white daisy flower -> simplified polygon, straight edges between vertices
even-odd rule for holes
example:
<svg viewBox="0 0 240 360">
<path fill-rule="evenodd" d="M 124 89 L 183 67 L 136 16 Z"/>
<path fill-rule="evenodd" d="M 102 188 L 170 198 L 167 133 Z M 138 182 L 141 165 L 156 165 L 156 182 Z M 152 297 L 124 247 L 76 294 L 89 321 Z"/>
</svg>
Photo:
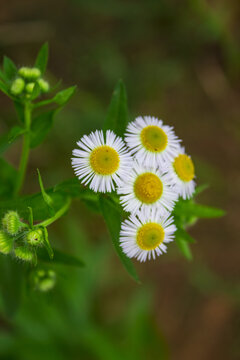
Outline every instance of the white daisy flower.
<svg viewBox="0 0 240 360">
<path fill-rule="evenodd" d="M 152 210 L 140 211 L 136 216 L 132 214 L 129 218 L 122 223 L 120 234 L 120 244 L 125 254 L 130 258 L 136 258 L 141 262 L 155 258 L 165 252 L 166 252 L 167 248 L 165 244 L 174 240 L 174 233 L 177 229 L 173 223 L 173 217 L 168 213 L 162 216 L 158 209 Z"/>
<path fill-rule="evenodd" d="M 120 184 L 120 179 L 125 177 L 128 174 L 132 164 L 132 160 L 131 156 L 127 150 L 122 139 L 109 130 L 106 131 L 106 140 L 105 142 L 103 131 L 98 131 L 98 130 L 87 135 L 84 135 L 77 144 L 80 149 L 74 149 L 73 152 L 72 164 L 75 173 L 83 184 L 89 184 L 89 187 L 96 192 L 110 192 L 115 189 L 115 184 Z"/>
<path fill-rule="evenodd" d="M 185 149 L 181 146 L 177 155 L 173 160 L 169 169 L 169 175 L 171 176 L 173 184 L 175 185 L 179 195 L 184 199 L 189 199 L 194 192 L 195 188 L 195 181 L 193 180 L 195 176 L 195 170 L 193 162 L 190 156 L 185 154 Z"/>
<path fill-rule="evenodd" d="M 166 162 L 170 161 L 176 156 L 179 145 L 180 140 L 176 136 L 173 130 L 173 127 L 168 126 L 163 124 L 162 120 L 158 120 L 157 118 L 149 116 L 145 116 L 143 117 L 137 117 L 134 121 L 129 124 L 126 131 L 125 140 L 132 153 L 141 163 L 152 166 L 160 165 L 161 166 Z"/>
<path fill-rule="evenodd" d="M 176 200 L 177 202 L 178 195 L 173 186 L 168 173 L 164 169 L 163 171 L 158 168 L 154 168 L 149 166 L 140 165 L 136 160 L 133 163 L 132 168 L 120 184 L 117 189 L 118 194 L 120 194 L 120 202 L 125 210 L 132 213 L 136 213 L 140 209 L 144 210 L 148 208 L 158 209 L 162 213 L 173 210 Z"/>
</svg>

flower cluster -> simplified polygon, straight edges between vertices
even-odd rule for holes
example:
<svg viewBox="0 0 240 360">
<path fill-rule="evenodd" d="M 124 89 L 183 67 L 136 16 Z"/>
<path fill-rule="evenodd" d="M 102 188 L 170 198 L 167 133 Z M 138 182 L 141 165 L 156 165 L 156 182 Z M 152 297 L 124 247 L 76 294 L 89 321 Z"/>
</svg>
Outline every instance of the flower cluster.
<svg viewBox="0 0 240 360">
<path fill-rule="evenodd" d="M 174 239 L 175 226 L 171 214 L 179 197 L 186 199 L 192 196 L 195 186 L 194 178 L 195 174 L 193 162 L 189 156 L 185 154 L 184 148 L 180 146 L 180 141 L 171 127 L 164 125 L 162 121 L 150 116 L 137 118 L 127 126 L 124 141 L 110 130 L 107 131 L 105 138 L 103 131 L 95 131 L 88 136 L 84 135 L 78 143 L 79 149 L 73 150 L 72 165 L 76 174 L 82 183 L 89 186 L 94 192 L 110 192 L 116 190 L 120 197 L 120 202 L 126 212 L 130 212 L 130 217 L 122 223 L 120 234 L 120 244 L 125 254 L 131 258 L 136 258 L 141 261 L 154 258 L 166 251 L 166 244 Z"/>
</svg>

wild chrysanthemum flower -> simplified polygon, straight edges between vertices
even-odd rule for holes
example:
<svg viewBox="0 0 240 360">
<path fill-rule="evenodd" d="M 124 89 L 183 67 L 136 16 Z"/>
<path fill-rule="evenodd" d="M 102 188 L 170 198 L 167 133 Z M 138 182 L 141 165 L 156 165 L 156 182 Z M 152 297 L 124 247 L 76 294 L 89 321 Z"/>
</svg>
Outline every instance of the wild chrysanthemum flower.
<svg viewBox="0 0 240 360">
<path fill-rule="evenodd" d="M 122 139 L 116 136 L 112 131 L 108 130 L 106 133 L 106 140 L 105 142 L 103 131 L 97 131 L 93 132 L 89 135 L 84 135 L 77 144 L 80 149 L 73 150 L 74 159 L 72 157 L 72 163 L 75 173 L 83 184 L 89 184 L 89 187 L 96 192 L 110 192 L 116 188 L 114 183 L 119 184 L 121 178 L 124 178 L 128 173 L 131 168 L 132 160 L 131 156 L 127 150 Z"/>
<path fill-rule="evenodd" d="M 172 160 L 170 168 L 169 166 L 169 173 L 172 179 L 173 184 L 176 185 L 176 189 L 178 193 L 183 199 L 187 199 L 191 197 L 195 189 L 195 183 L 193 179 L 194 179 L 195 175 L 195 170 L 194 165 L 190 156 L 186 155 L 185 152 L 184 148 L 180 147 L 178 155 Z"/>
<path fill-rule="evenodd" d="M 145 211 L 140 211 L 136 216 L 132 214 L 129 218 L 122 223 L 120 234 L 120 244 L 125 254 L 130 258 L 136 258 L 141 262 L 155 258 L 165 252 L 167 248 L 165 244 L 174 240 L 174 233 L 177 229 L 173 223 L 173 219 L 168 212 L 163 217 L 158 210 L 151 210 Z"/>
<path fill-rule="evenodd" d="M 164 162 L 168 162 L 172 160 L 176 156 L 179 145 L 180 140 L 176 136 L 173 130 L 173 128 L 163 124 L 163 122 L 154 117 L 148 116 L 143 117 L 137 117 L 134 121 L 129 124 L 126 131 L 125 140 L 132 153 L 142 164 L 153 166 L 159 165 L 162 166 Z"/>
<path fill-rule="evenodd" d="M 171 211 L 173 208 L 178 195 L 172 186 L 171 179 L 168 174 L 168 173 L 153 167 L 140 165 L 137 161 L 134 161 L 132 169 L 124 178 L 124 179 L 120 184 L 117 190 L 120 195 L 120 202 L 125 210 L 129 212 L 136 213 L 139 209 L 156 208 L 163 214 L 166 210 Z"/>
</svg>

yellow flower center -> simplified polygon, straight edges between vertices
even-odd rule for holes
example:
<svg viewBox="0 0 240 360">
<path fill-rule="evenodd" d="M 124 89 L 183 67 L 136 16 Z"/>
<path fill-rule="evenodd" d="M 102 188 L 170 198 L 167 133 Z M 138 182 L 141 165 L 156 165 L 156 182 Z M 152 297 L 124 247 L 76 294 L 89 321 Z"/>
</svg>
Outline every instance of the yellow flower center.
<svg viewBox="0 0 240 360">
<path fill-rule="evenodd" d="M 144 250 L 151 250 L 155 249 L 163 242 L 164 238 L 164 231 L 163 227 L 159 224 L 155 223 L 147 223 L 140 228 L 137 233 L 137 237 L 136 240 L 139 247 Z"/>
<path fill-rule="evenodd" d="M 184 154 L 180 154 L 179 156 L 175 158 L 173 165 L 176 172 L 176 173 L 180 179 L 186 182 L 187 182 L 191 181 L 194 177 L 195 176 L 195 172 L 194 165 L 190 157 Z"/>
<path fill-rule="evenodd" d="M 101 175 L 110 175 L 114 173 L 118 170 L 119 166 L 120 160 L 119 156 L 116 150 L 111 147 L 106 145 L 103 145 L 98 147 L 93 150 L 90 156 L 90 164 L 94 172 Z"/>
<path fill-rule="evenodd" d="M 154 174 L 149 172 L 150 173 L 146 173 L 139 175 L 135 181 L 134 186 L 134 192 L 137 198 L 142 202 L 147 204 L 151 204 L 155 202 L 161 197 L 163 190 L 163 186 L 161 181 L 158 176 Z"/>
<path fill-rule="evenodd" d="M 140 137 L 141 135 L 141 140 L 144 147 L 151 152 L 159 152 L 163 151 L 166 147 L 168 143 L 168 139 L 166 134 L 160 127 L 153 125 L 149 125 L 144 128 L 141 132 Z"/>
</svg>

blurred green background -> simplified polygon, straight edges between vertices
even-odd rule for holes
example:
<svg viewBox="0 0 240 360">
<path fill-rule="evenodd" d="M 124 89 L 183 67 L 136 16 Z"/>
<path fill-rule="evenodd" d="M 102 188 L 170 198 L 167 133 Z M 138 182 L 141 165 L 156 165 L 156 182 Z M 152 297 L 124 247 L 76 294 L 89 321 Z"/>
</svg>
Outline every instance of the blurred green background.
<svg viewBox="0 0 240 360">
<path fill-rule="evenodd" d="M 77 84 L 78 91 L 65 110 L 58 115 L 53 130 L 43 144 L 31 154 L 25 193 L 39 191 L 36 168 L 40 169 L 46 188 L 73 176 L 70 160 L 72 150 L 82 134 L 101 128 L 114 85 L 120 77 L 126 84 L 131 119 L 138 115 L 152 115 L 163 119 L 166 123 L 175 127 L 176 132 L 195 161 L 199 184 L 208 183 L 211 187 L 200 196 L 203 203 L 224 208 L 228 215 L 221 219 L 200 221 L 189 231 L 198 242 L 192 246 L 194 260 L 189 262 L 182 258 L 174 244 L 170 244 L 168 253 L 154 262 L 136 265 L 143 285 L 136 285 L 128 276 L 114 252 L 102 218 L 78 202 L 74 203 L 68 214 L 49 229 L 50 240 L 56 246 L 83 259 L 87 265 L 84 269 L 56 266 L 57 286 L 47 294 L 32 290 L 27 283 L 21 296 L 20 306 L 14 314 L 6 313 L 3 301 L 0 296 L 0 359 L 49 360 L 76 359 L 135 359 L 222 360 L 240 359 L 240 274 L 239 209 L 240 181 L 239 167 L 240 129 L 239 125 L 240 31 L 239 23 L 240 1 L 211 0 L 147 0 L 124 1 L 116 0 L 22 0 L 2 1 L 0 16 L 0 51 L 14 60 L 19 66 L 32 65 L 41 44 L 48 39 L 50 46 L 50 61 L 47 76 L 52 85 L 61 78 L 64 86 Z M 16 121 L 13 107 L 5 95 L 0 95 L 0 134 L 4 133 Z M 5 155 L 17 167 L 21 145 L 19 141 Z M 9 301 L 15 302 L 15 291 L 9 287 Z M 2 270 L 1 279 L 6 274 Z"/>
</svg>

